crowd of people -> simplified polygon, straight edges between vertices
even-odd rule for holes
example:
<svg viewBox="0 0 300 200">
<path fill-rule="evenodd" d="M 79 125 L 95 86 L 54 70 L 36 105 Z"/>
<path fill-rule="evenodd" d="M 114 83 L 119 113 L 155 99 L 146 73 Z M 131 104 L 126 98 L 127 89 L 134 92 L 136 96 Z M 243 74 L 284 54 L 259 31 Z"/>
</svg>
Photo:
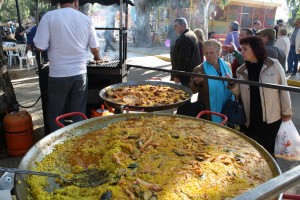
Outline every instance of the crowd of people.
<svg viewBox="0 0 300 200">
<path fill-rule="evenodd" d="M 282 85 L 287 86 L 286 74 L 290 73 L 294 76 L 297 72 L 298 60 L 298 54 L 300 54 L 300 31 L 298 31 L 300 26 L 300 19 L 296 19 L 294 23 L 295 27 L 290 38 L 288 38 L 287 29 L 282 25 L 284 21 L 278 20 L 275 28 L 267 28 L 261 29 L 261 22 L 257 20 L 253 22 L 253 27 L 245 28 L 240 29 L 239 23 L 236 21 L 231 22 L 229 26 L 230 30 L 226 37 L 224 44 L 213 38 L 214 33 L 210 31 L 210 38 L 204 39 L 202 30 L 198 28 L 193 31 L 188 28 L 188 24 L 184 18 L 179 18 L 174 21 L 174 28 L 178 38 L 173 41 L 173 46 L 171 46 L 171 57 L 172 69 L 181 71 L 198 73 L 206 75 L 224 77 L 256 82 Z M 274 155 L 274 146 L 276 136 L 282 122 L 285 122 L 291 119 L 292 115 L 291 99 L 288 91 L 272 89 L 244 84 L 238 84 L 234 80 L 230 81 L 215 80 L 196 76 L 182 76 L 174 74 L 171 78 L 174 82 L 189 87 L 194 93 L 198 93 L 198 100 L 197 105 L 202 105 L 202 109 L 221 113 L 228 99 L 233 98 L 233 96 L 240 97 L 244 105 L 244 109 L 246 118 L 246 123 L 240 126 L 240 130 L 245 134 L 260 143 L 270 154 Z M 212 115 L 207 118 L 214 122 L 219 123 L 223 120 L 220 117 Z M 225 55 L 229 53 L 235 58 L 231 61 L 225 59 Z M 189 113 L 184 113 L 191 116 L 195 115 L 194 109 Z M 182 114 L 180 107 L 177 113 Z"/>
<path fill-rule="evenodd" d="M 37 27 L 38 26 L 34 24 L 28 25 L 26 25 L 26 28 L 22 27 L 14 27 L 13 23 L 7 23 L 7 27 L 1 27 L 1 33 L 2 41 L 5 42 L 12 42 L 16 44 L 25 44 L 27 45 L 26 50 L 26 52 L 30 51 L 31 56 L 32 54 L 36 57 L 37 63 L 47 63 L 48 61 L 48 57 L 47 52 L 43 52 L 42 54 L 37 54 L 33 40 L 33 39 L 36 33 Z M 43 14 L 41 14 L 40 19 L 42 15 Z"/>
</svg>

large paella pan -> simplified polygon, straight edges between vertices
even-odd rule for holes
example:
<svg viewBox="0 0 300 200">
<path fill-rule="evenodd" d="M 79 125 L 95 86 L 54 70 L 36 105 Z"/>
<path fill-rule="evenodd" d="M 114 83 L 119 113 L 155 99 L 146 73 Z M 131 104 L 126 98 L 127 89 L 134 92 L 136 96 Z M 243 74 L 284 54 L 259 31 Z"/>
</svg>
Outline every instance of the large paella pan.
<svg viewBox="0 0 300 200">
<path fill-rule="evenodd" d="M 175 108 L 183 104 L 190 99 L 193 93 L 190 89 L 184 86 L 177 84 L 168 82 L 154 81 L 130 81 L 132 82 L 121 83 L 108 86 L 102 89 L 99 94 L 101 99 L 105 101 L 109 106 L 119 109 L 123 107 L 127 107 L 136 110 L 142 110 L 148 112 L 164 110 Z"/>
<path fill-rule="evenodd" d="M 113 199 L 218 199 L 230 199 L 280 174 L 280 169 L 274 160 L 262 147 L 252 140 L 233 130 L 205 120 L 190 117 L 173 115 L 145 113 L 135 114 L 130 113 L 89 119 L 63 128 L 45 137 L 29 150 L 20 163 L 19 168 L 26 169 L 55 172 L 69 178 L 77 171 L 91 169 L 107 170 L 109 178 L 103 185 L 89 188 L 82 188 L 72 185 L 67 185 L 57 180 L 36 176 L 16 175 L 15 180 L 16 195 L 18 199 L 55 199 L 61 198 L 70 199 L 101 199 L 103 194 L 111 194 Z"/>
</svg>

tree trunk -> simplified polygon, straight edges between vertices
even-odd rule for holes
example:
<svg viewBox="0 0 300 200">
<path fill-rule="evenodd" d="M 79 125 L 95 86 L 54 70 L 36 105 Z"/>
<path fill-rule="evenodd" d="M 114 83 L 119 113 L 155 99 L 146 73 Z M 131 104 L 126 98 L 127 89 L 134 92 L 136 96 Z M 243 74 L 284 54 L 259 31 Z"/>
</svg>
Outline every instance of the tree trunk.
<svg viewBox="0 0 300 200">
<path fill-rule="evenodd" d="M 1 45 L 0 56 L 0 60 L 1 58 L 0 65 L 0 118 L 4 116 L 6 112 L 7 109 L 12 108 L 13 104 L 17 103 L 16 102 L 16 97 L 13 88 L 7 69 L 6 65 L 4 65 L 3 57 L 2 40 L 1 38 L 0 40 Z"/>
<path fill-rule="evenodd" d="M 0 51 L 0 150 L 5 149 L 3 124 L 3 119 L 6 114 L 7 110 L 13 107 L 13 104 L 16 104 L 16 97 L 13 88 L 7 69 L 6 65 L 4 65 L 3 55 L 2 40 L 0 37 L 0 46 L 1 44 Z"/>
<path fill-rule="evenodd" d="M 136 23 L 135 21 L 136 29 L 135 33 L 136 35 L 136 41 L 135 45 L 138 47 L 148 47 L 152 45 L 151 39 L 150 28 L 150 12 L 151 8 L 150 4 L 146 1 L 140 0 L 135 0 L 136 14 Z"/>
<path fill-rule="evenodd" d="M 208 35 L 208 14 L 209 6 L 211 2 L 211 0 L 200 0 L 199 9 L 200 16 L 204 16 L 199 19 L 200 21 L 200 28 L 203 30 L 205 38 L 207 39 Z"/>
</svg>

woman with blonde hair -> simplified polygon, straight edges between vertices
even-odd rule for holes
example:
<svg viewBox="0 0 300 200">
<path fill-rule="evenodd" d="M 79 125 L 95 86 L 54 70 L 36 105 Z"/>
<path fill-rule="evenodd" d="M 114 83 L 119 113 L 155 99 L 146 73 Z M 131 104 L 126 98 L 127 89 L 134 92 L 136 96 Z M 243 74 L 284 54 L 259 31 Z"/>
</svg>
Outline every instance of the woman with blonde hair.
<svg viewBox="0 0 300 200">
<path fill-rule="evenodd" d="M 199 48 L 200 58 L 200 63 L 203 63 L 204 59 L 203 49 L 203 45 L 205 41 L 204 33 L 203 33 L 202 29 L 198 28 L 194 30 L 195 35 L 197 36 Z"/>
<path fill-rule="evenodd" d="M 198 92 L 198 101 L 205 103 L 205 109 L 208 110 L 220 113 L 222 109 L 225 104 L 227 99 L 231 98 L 232 94 L 227 88 L 228 82 L 224 81 L 197 77 L 191 77 L 189 85 L 194 94 Z M 193 72 L 203 74 L 214 76 L 223 76 L 221 77 L 229 76 L 233 76 L 230 68 L 230 64 L 221 59 L 220 56 L 222 44 L 218 41 L 214 39 L 204 41 L 203 48 L 203 52 L 206 59 L 203 63 L 198 66 L 194 68 Z M 214 122 L 219 123 L 223 120 L 219 117 L 212 114 L 211 119 Z"/>
</svg>

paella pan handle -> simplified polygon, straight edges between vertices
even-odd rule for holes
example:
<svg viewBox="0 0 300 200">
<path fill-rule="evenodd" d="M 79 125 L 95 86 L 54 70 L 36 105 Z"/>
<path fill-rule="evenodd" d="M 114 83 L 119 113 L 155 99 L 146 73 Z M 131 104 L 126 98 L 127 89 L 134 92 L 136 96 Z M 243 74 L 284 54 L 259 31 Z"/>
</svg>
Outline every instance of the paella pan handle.
<svg viewBox="0 0 300 200">
<path fill-rule="evenodd" d="M 216 115 L 222 118 L 224 120 L 219 124 L 225 125 L 228 119 L 226 115 L 219 113 L 211 111 L 205 110 L 203 111 L 201 111 L 196 117 L 196 118 L 200 118 L 202 115 L 207 114 L 211 114 Z"/>
<path fill-rule="evenodd" d="M 85 120 L 88 119 L 85 114 L 84 114 L 80 112 L 70 112 L 72 113 L 67 113 L 59 116 L 55 119 L 55 123 L 60 127 L 64 127 L 64 125 L 59 121 L 62 119 L 67 117 L 79 115 L 80 116 Z"/>
</svg>

